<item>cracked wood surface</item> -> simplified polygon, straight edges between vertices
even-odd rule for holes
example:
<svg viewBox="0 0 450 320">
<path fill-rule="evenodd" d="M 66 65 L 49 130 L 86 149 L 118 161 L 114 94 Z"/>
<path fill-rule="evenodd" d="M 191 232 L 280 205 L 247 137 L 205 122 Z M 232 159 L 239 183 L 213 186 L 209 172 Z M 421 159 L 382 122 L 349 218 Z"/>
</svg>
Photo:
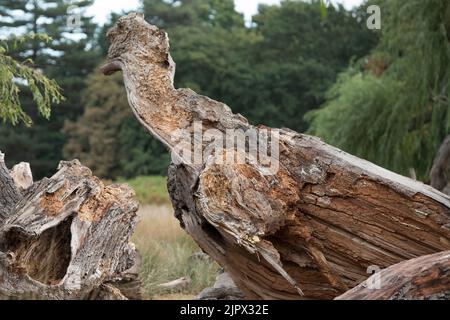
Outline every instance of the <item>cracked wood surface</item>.
<svg viewBox="0 0 450 320">
<path fill-rule="evenodd" d="M 279 130 L 279 170 L 271 176 L 247 154 L 245 148 L 234 150 L 214 148 L 210 139 L 199 139 L 195 134 L 195 123 L 201 122 L 202 136 L 214 129 L 218 137 L 229 129 L 254 130 L 257 135 L 270 128 L 251 126 L 243 116 L 233 114 L 228 106 L 197 94 L 189 89 L 175 89 L 173 85 L 175 65 L 170 55 L 168 38 L 165 32 L 145 22 L 143 15 L 133 13 L 119 19 L 117 24 L 107 33 L 111 44 L 107 63 L 103 69 L 105 75 L 122 70 L 131 108 L 143 127 L 168 147 L 177 161 L 170 166 L 168 186 L 177 219 L 201 248 L 221 264 L 248 298 L 265 299 L 333 299 L 368 278 L 367 269 L 372 266 L 385 268 L 405 260 L 450 249 L 450 199 L 440 192 L 419 182 L 398 175 L 328 145 L 319 139 L 285 129 Z M 192 149 L 192 141 L 199 142 L 203 157 L 201 163 L 192 163 L 186 156 Z M 245 158 L 245 164 L 218 164 L 217 160 L 228 152 Z"/>
<path fill-rule="evenodd" d="M 57 299 L 108 299 L 139 298 L 136 264 L 138 254 L 130 239 L 136 225 L 138 204 L 133 200 L 134 192 L 127 186 L 121 185 L 106 186 L 87 169 L 77 161 L 61 162 L 58 172 L 51 178 L 46 178 L 31 185 L 21 193 L 17 189 L 2 158 L 0 160 L 0 180 L 3 184 L 0 190 L 0 200 L 5 214 L 0 222 L 0 297 L 8 298 Z M 15 180 L 23 187 L 23 180 Z"/>
<path fill-rule="evenodd" d="M 338 300 L 415 300 L 419 299 L 436 300 L 450 300 L 450 251 L 446 251 L 409 260 L 400 263 L 381 271 L 356 287 L 336 299 Z"/>
<path fill-rule="evenodd" d="M 0 150 L 0 188 L 2 195 L 0 198 L 0 224 L 8 217 L 14 205 L 19 201 L 20 197 L 20 193 L 11 176 L 9 173 L 9 171 L 4 162 L 4 155 Z"/>
</svg>

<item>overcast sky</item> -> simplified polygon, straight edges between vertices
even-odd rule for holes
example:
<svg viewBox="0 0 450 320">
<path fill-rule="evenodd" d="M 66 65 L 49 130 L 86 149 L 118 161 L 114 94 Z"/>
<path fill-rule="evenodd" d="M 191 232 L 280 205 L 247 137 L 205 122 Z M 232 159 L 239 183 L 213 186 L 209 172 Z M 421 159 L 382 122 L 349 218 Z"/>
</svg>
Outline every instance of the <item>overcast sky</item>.
<svg viewBox="0 0 450 320">
<path fill-rule="evenodd" d="M 89 14 L 94 15 L 96 22 L 101 24 L 105 22 L 110 12 L 120 12 L 123 10 L 129 11 L 138 8 L 140 1 L 138 0 L 96 0 L 94 5 L 89 9 Z M 236 7 L 237 11 L 244 13 L 247 21 L 250 21 L 251 16 L 255 14 L 257 11 L 258 4 L 262 3 L 267 4 L 278 4 L 281 0 L 235 0 Z M 345 6 L 350 9 L 354 6 L 359 5 L 364 0 L 331 0 L 335 3 L 341 3 Z"/>
</svg>

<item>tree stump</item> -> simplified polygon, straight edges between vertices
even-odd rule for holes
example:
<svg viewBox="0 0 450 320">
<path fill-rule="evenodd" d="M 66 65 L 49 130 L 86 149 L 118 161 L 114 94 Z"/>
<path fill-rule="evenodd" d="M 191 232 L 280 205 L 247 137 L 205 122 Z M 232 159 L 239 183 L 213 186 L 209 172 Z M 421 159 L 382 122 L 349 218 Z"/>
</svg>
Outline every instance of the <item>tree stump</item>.
<svg viewBox="0 0 450 320">
<path fill-rule="evenodd" d="M 125 185 L 106 186 L 87 169 L 77 161 L 61 162 L 57 172 L 53 177 L 44 179 L 33 184 L 28 165 L 22 165 L 13 169 L 14 180 L 4 162 L 4 155 L 0 154 L 0 298 L 52 299 L 115 299 L 140 298 L 139 285 L 137 277 L 137 269 L 138 254 L 130 239 L 137 222 L 137 204 L 133 197 L 134 193 L 132 189 Z"/>
<path fill-rule="evenodd" d="M 280 130 L 251 125 L 242 115 L 235 114 L 224 104 L 197 94 L 190 89 L 174 89 L 175 64 L 170 56 L 168 36 L 165 32 L 147 23 L 142 15 L 133 13 L 120 19 L 108 33 L 111 46 L 103 72 L 108 75 L 122 70 L 130 105 L 136 117 L 146 130 L 157 138 L 172 151 L 174 162 L 169 169 L 168 187 L 176 214 L 182 226 L 203 249 L 224 268 L 248 299 L 333 299 L 367 279 L 373 266 L 383 269 L 402 261 L 450 249 L 450 198 L 438 191 L 419 182 L 398 175 L 328 145 L 317 138 L 284 129 Z M 244 134 L 244 144 L 230 146 L 226 143 L 230 131 Z M 269 144 L 276 147 L 268 155 L 254 154 L 252 149 Z M 243 161 L 223 162 L 224 154 Z M 274 173 L 267 168 L 277 167 Z"/>
</svg>

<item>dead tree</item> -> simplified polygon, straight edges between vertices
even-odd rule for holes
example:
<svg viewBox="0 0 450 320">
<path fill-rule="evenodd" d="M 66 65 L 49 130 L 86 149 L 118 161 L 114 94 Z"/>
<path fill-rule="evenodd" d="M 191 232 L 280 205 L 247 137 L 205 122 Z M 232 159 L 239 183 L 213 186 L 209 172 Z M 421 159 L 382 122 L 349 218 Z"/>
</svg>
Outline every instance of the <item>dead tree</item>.
<svg viewBox="0 0 450 320">
<path fill-rule="evenodd" d="M 0 298 L 55 299 L 136 299 L 140 297 L 137 264 L 139 256 L 130 239 L 136 225 L 138 204 L 133 200 L 134 193 L 127 185 L 118 185 L 106 186 L 87 169 L 77 161 L 61 162 L 57 173 L 52 177 L 33 183 L 29 165 L 23 164 L 15 167 L 10 173 L 4 162 L 4 155 L 0 152 Z"/>
<path fill-rule="evenodd" d="M 405 261 L 381 271 L 370 278 L 368 280 L 337 298 L 337 300 L 415 300 L 419 299 L 442 300 L 450 300 L 450 251 L 446 251 Z"/>
<path fill-rule="evenodd" d="M 229 107 L 187 89 L 175 89 L 173 85 L 175 65 L 170 55 L 168 38 L 165 32 L 147 23 L 141 14 L 131 14 L 119 19 L 117 25 L 107 33 L 111 44 L 107 62 L 102 71 L 107 74 L 122 70 L 131 108 L 140 123 L 172 151 L 174 162 L 170 167 L 168 187 L 176 214 L 182 225 L 203 250 L 222 265 L 247 298 L 268 299 L 332 299 L 355 287 L 369 276 L 367 269 L 372 266 L 385 268 L 405 260 L 450 249 L 450 199 L 440 192 L 419 182 L 398 175 L 327 145 L 319 139 L 286 129 L 278 130 L 250 125 L 243 116 L 233 114 Z M 258 155 L 256 159 L 249 145 L 229 148 L 224 142 L 230 129 L 257 139 L 258 144 L 270 143 L 278 147 L 277 154 Z M 224 154 L 245 161 L 223 162 Z M 268 172 L 267 159 L 274 166 L 278 170 Z M 201 161 L 194 158 L 200 149 Z"/>
</svg>

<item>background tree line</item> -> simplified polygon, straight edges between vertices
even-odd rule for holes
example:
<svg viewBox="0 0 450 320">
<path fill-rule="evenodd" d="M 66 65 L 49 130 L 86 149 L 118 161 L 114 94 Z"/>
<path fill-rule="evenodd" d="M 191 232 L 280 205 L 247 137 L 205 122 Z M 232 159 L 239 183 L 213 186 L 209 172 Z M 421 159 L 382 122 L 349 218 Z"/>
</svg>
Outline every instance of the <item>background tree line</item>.
<svg viewBox="0 0 450 320">
<path fill-rule="evenodd" d="M 382 32 L 371 32 L 366 27 L 366 3 L 350 12 L 339 5 L 329 6 L 325 16 L 318 1 L 282 1 L 279 6 L 261 6 L 251 25 L 246 24 L 242 15 L 235 10 L 233 0 L 142 0 L 142 8 L 148 21 L 167 30 L 170 35 L 173 55 L 177 64 L 176 87 L 189 87 L 198 92 L 224 102 L 256 124 L 263 124 L 317 134 L 332 144 L 401 173 L 407 173 L 413 167 L 422 179 L 426 176 L 437 148 L 448 132 L 448 48 L 449 4 L 444 0 L 421 1 L 381 0 L 368 2 L 379 4 L 383 11 Z M 83 11 L 93 1 L 39 0 L 4 0 L 0 5 L 0 28 L 11 34 L 18 29 L 46 33 L 54 39 L 48 45 L 33 40 L 17 47 L 12 54 L 19 59 L 34 58 L 36 67 L 59 83 L 66 100 L 54 108 L 50 122 L 38 116 L 31 98 L 23 98 L 23 107 L 35 123 L 31 126 L 2 124 L 0 128 L 0 148 L 7 153 L 9 162 L 29 161 L 38 177 L 51 175 L 60 159 L 78 158 L 102 177 L 112 179 L 152 174 L 164 174 L 170 157 L 162 146 L 141 129 L 129 110 L 120 74 L 110 78 L 101 77 L 97 70 L 109 47 L 104 34 L 119 16 L 113 14 L 106 26 L 96 26 Z M 75 30 L 66 28 L 67 6 L 77 4 L 81 9 L 83 25 Z M 31 97 L 25 87 L 22 95 Z M 17 20 L 17 9 L 22 12 Z"/>
<path fill-rule="evenodd" d="M 415 175 L 420 179 L 427 182 L 430 169 L 438 149 L 450 131 L 450 110 L 449 106 L 450 82 L 450 2 L 446 0 L 410 0 L 406 1 L 388 0 L 372 1 L 382 8 L 383 15 L 381 36 L 378 45 L 365 57 L 349 67 L 327 93 L 325 105 L 319 110 L 311 112 L 306 118 L 311 121 L 309 132 L 323 137 L 326 141 L 354 154 L 404 175 Z"/>
</svg>

